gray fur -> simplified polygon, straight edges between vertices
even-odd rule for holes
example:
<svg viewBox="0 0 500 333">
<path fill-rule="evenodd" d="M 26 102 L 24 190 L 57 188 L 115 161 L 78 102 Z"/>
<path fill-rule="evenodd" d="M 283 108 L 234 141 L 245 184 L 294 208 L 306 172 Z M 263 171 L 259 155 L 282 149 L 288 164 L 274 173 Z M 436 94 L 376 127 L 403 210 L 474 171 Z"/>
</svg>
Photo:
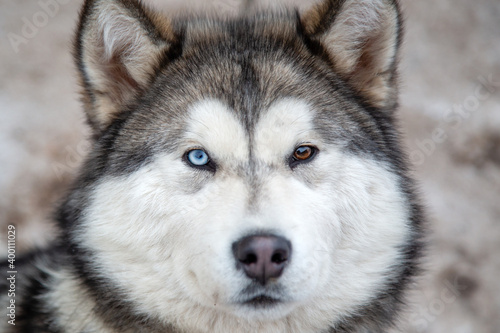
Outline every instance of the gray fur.
<svg viewBox="0 0 500 333">
<path fill-rule="evenodd" d="M 65 302 L 55 303 L 46 296 L 65 282 L 74 287 L 68 291 L 92 305 L 89 312 L 82 306 L 82 312 L 75 314 L 76 321 L 83 323 L 79 332 L 184 332 L 183 328 L 140 312 L 122 289 L 99 269 L 98 252 L 80 243 L 80 233 L 86 228 L 84 220 L 95 188 L 109 177 L 119 177 L 133 174 L 154 162 L 156 156 L 176 150 L 181 143 L 190 121 L 189 108 L 195 102 L 209 98 L 222 101 L 235 112 L 235 116 L 245 129 L 250 147 L 254 146 L 255 126 L 274 102 L 291 97 L 308 101 L 316 111 L 313 121 L 315 129 L 325 143 L 339 148 L 343 153 L 375 161 L 398 177 L 401 192 L 407 200 L 411 223 L 410 237 L 401 250 L 401 260 L 395 263 L 385 285 L 370 302 L 359 307 L 357 311 L 339 321 L 331 322 L 328 333 L 367 332 L 383 332 L 395 322 L 411 279 L 417 272 L 421 246 L 422 214 L 412 180 L 408 176 L 405 154 L 401 151 L 394 115 L 397 104 L 397 49 L 399 45 L 401 25 L 397 1 L 382 1 L 397 14 L 398 31 L 396 51 L 389 70 L 383 74 L 390 91 L 386 101 L 375 100 L 335 62 L 321 36 L 335 20 L 345 1 L 325 1 L 315 15 L 325 16 L 322 24 L 309 23 L 295 12 L 263 13 L 233 19 L 203 18 L 176 18 L 165 26 L 157 27 L 160 18 L 148 16 L 152 13 L 133 0 L 112 0 L 134 17 L 141 16 L 140 25 L 155 45 L 166 45 L 144 72 L 149 73 L 145 81 L 119 69 L 112 75 L 126 75 L 130 85 L 117 103 L 104 122 L 96 114 L 108 112 L 97 102 L 102 96 L 115 93 L 105 91 L 93 80 L 89 62 L 82 50 L 88 48 L 87 31 L 94 22 L 91 15 L 104 1 L 88 0 L 84 7 L 76 43 L 76 59 L 82 79 L 84 105 L 94 133 L 93 149 L 56 217 L 61 228 L 61 237 L 54 248 L 46 250 L 32 258 L 39 271 L 22 270 L 25 290 L 19 308 L 18 324 L 3 332 L 69 332 L 69 328 L 58 319 Z M 248 160 L 233 170 L 247 185 L 250 190 L 249 208 L 257 204 L 266 175 L 281 171 L 281 165 L 264 165 L 259 162 L 259 152 L 250 148 Z M 193 179 L 179 179 L 179 183 L 194 184 L 184 193 L 191 194 L 201 190 L 210 180 L 206 174 L 200 174 Z M 318 187 L 321 178 L 311 173 L 301 173 L 301 180 L 312 188 Z M 119 62 L 110 65 L 120 66 Z"/>
</svg>

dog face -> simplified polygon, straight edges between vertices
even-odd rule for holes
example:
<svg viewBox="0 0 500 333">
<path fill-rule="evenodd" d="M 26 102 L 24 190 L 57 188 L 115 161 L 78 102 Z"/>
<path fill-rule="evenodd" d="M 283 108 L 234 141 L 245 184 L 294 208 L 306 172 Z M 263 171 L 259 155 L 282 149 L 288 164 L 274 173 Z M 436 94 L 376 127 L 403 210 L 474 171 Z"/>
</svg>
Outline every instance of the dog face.
<svg viewBox="0 0 500 333">
<path fill-rule="evenodd" d="M 109 285 L 103 297 L 120 295 L 136 312 L 187 331 L 244 331 L 250 328 L 262 332 L 316 332 L 346 323 L 364 309 L 376 311 L 393 296 L 385 291 L 405 279 L 415 232 L 413 199 L 405 187 L 404 167 L 397 155 L 396 133 L 390 129 L 395 102 L 395 62 L 399 37 L 399 21 L 396 3 L 389 1 L 328 1 L 300 17 L 293 14 L 264 14 L 232 20 L 198 19 L 172 21 L 158 16 L 133 1 L 86 1 L 78 34 L 76 53 L 84 88 L 84 101 L 89 121 L 94 131 L 95 145 L 80 177 L 81 189 L 73 192 L 67 205 L 76 222 L 66 229 L 88 280 L 104 281 Z"/>
</svg>

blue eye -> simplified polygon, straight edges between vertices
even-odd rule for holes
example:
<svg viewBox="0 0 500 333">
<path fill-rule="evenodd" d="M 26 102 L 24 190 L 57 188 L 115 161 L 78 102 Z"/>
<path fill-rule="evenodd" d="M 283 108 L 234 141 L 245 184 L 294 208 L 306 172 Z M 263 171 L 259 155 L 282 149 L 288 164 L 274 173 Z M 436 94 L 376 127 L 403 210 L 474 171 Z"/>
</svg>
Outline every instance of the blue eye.
<svg viewBox="0 0 500 333">
<path fill-rule="evenodd" d="M 200 149 L 195 149 L 188 152 L 186 157 L 187 157 L 188 162 L 192 164 L 194 166 L 206 166 L 210 161 L 208 154 L 204 151 Z"/>
</svg>

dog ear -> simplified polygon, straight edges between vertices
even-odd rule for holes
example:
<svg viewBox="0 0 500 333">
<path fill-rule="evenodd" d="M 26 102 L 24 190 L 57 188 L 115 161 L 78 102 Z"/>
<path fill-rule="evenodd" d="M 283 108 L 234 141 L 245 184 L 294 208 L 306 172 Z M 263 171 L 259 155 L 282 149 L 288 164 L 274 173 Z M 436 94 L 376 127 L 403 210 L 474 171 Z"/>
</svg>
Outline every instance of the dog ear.
<svg viewBox="0 0 500 333">
<path fill-rule="evenodd" d="M 98 136 L 133 98 L 142 92 L 151 81 L 157 68 L 161 65 L 166 53 L 175 41 L 173 30 L 169 21 L 154 14 L 135 0 L 86 0 L 81 13 L 75 48 L 75 58 L 81 77 L 83 88 L 83 100 L 89 122 L 94 130 L 94 135 Z"/>
<path fill-rule="evenodd" d="M 397 0 L 326 0 L 302 16 L 301 21 L 303 29 L 310 39 L 319 43 L 326 53 L 335 70 L 372 106 L 384 108 L 391 108 L 395 106 L 397 90 L 396 74 L 397 58 L 401 35 L 401 21 L 399 8 Z"/>
</svg>

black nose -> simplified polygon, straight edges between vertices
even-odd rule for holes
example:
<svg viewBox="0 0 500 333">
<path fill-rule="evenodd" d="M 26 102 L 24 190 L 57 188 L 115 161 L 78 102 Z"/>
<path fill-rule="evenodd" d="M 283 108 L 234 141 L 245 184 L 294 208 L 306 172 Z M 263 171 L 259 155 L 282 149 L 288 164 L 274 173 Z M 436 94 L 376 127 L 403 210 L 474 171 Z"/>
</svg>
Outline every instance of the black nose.
<svg viewBox="0 0 500 333">
<path fill-rule="evenodd" d="M 264 285 L 271 279 L 280 277 L 291 256 L 291 245 L 289 241 L 282 237 L 270 235 L 253 235 L 241 239 L 233 244 L 233 252 L 238 264 L 244 271 L 246 275 Z"/>
</svg>

